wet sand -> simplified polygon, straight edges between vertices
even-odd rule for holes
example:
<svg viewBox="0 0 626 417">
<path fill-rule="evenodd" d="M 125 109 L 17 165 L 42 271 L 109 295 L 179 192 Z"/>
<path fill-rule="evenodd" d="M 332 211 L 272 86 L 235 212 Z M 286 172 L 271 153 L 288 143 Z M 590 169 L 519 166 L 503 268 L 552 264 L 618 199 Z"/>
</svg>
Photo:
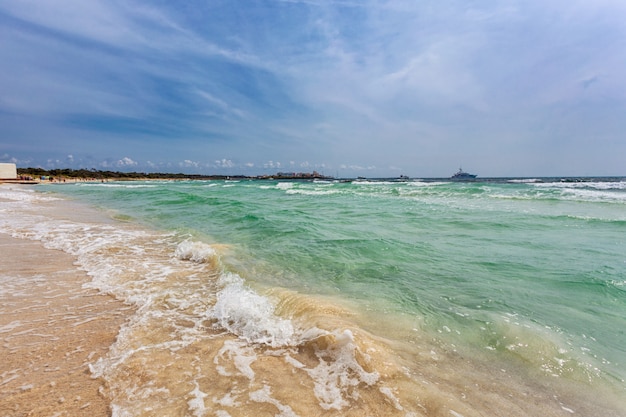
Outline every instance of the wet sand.
<svg viewBox="0 0 626 417">
<path fill-rule="evenodd" d="M 99 393 L 103 381 L 91 377 L 89 366 L 105 354 L 117 336 L 120 326 L 131 312 L 131 308 L 110 297 L 81 287 L 91 279 L 74 265 L 72 256 L 63 252 L 44 248 L 40 242 L 12 238 L 8 235 L 0 234 L 0 358 L 0 416 L 106 416 L 111 414 L 107 402 Z"/>
</svg>

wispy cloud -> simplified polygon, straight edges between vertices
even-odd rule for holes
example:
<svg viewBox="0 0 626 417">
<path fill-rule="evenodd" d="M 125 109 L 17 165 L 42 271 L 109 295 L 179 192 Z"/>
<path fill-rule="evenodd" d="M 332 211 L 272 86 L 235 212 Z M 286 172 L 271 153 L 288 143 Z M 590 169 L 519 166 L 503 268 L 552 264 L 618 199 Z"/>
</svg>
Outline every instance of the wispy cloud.
<svg viewBox="0 0 626 417">
<path fill-rule="evenodd" d="M 481 175 L 566 174 L 572 165 L 561 152 L 564 143 L 575 143 L 581 155 L 589 156 L 589 171 L 619 170 L 622 162 L 617 156 L 626 148 L 613 139 L 626 129 L 621 113 L 626 107 L 625 5 L 614 1 L 586 2 L 517 3 L 504 0 L 489 3 L 389 1 L 262 1 L 243 7 L 235 3 L 122 1 L 72 0 L 44 2 L 25 0 L 0 3 L 0 92 L 0 142 L 6 159 L 44 164 L 117 167 L 123 169 L 261 170 L 307 166 L 376 174 L 445 175 L 461 161 L 483 167 Z M 612 152 L 600 154 L 598 140 L 606 141 Z M 525 172 L 528 166 L 540 172 Z"/>
</svg>

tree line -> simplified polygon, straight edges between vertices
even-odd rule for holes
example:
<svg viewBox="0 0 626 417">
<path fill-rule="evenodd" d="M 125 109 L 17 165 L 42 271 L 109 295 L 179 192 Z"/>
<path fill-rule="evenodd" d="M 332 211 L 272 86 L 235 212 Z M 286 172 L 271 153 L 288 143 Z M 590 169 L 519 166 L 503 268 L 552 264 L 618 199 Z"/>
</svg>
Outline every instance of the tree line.
<svg viewBox="0 0 626 417">
<path fill-rule="evenodd" d="M 104 170 L 88 169 L 80 169 L 76 170 L 67 168 L 65 169 L 52 169 L 48 170 L 41 168 L 30 168 L 18 168 L 17 172 L 19 176 L 29 176 L 37 178 L 46 177 L 58 178 L 103 179 L 122 180 L 145 179 L 222 179 L 244 177 L 242 176 L 202 175 L 196 174 L 172 173 L 156 173 L 134 172 L 124 172 Z"/>
</svg>

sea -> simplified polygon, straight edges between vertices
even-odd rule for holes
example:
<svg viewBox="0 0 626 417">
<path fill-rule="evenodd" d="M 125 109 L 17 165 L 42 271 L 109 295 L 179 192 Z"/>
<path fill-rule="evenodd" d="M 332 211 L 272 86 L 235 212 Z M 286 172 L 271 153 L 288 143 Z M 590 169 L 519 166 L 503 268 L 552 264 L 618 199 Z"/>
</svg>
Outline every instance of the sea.
<svg viewBox="0 0 626 417">
<path fill-rule="evenodd" d="M 134 307 L 106 356 L 87 364 L 92 377 L 104 380 L 103 396 L 110 402 L 112 416 L 281 416 L 427 416 L 456 417 L 523 416 L 626 417 L 626 178 L 508 178 L 456 182 L 448 180 L 221 180 L 96 182 L 0 187 L 0 232 L 40 241 L 47 247 L 74 255 L 77 267 L 92 277 L 87 285 Z"/>
</svg>

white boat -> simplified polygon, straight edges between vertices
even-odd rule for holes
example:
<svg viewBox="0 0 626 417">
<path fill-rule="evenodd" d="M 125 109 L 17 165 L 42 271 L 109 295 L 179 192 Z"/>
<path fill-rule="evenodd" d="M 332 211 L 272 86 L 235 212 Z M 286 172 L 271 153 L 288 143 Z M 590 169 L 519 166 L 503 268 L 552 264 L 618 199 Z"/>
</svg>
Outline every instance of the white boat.
<svg viewBox="0 0 626 417">
<path fill-rule="evenodd" d="M 456 180 L 469 180 L 474 179 L 478 176 L 475 174 L 471 174 L 463 171 L 461 167 L 458 171 L 451 177 L 451 179 Z"/>
</svg>

